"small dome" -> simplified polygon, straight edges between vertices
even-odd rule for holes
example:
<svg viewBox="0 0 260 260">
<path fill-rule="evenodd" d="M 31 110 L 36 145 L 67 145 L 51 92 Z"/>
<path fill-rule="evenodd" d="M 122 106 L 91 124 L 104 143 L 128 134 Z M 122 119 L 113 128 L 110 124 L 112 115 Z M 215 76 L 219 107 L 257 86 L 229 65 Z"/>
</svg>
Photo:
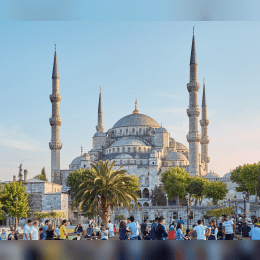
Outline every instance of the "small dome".
<svg viewBox="0 0 260 260">
<path fill-rule="evenodd" d="M 183 150 L 188 151 L 188 148 L 182 144 L 178 142 L 176 142 L 176 150 Z"/>
<path fill-rule="evenodd" d="M 231 173 L 228 173 L 224 175 L 223 178 L 230 178 L 231 177 Z"/>
<path fill-rule="evenodd" d="M 127 154 L 122 154 L 118 155 L 114 158 L 117 159 L 133 159 L 133 157 L 131 155 Z"/>
<path fill-rule="evenodd" d="M 99 131 L 95 133 L 94 136 L 95 137 L 102 137 L 106 136 L 106 133 L 102 132 L 99 132 Z"/>
<path fill-rule="evenodd" d="M 76 165 L 81 164 L 81 160 L 84 160 L 84 157 L 82 156 L 78 156 L 80 157 L 76 157 L 71 163 L 71 164 L 75 164 Z"/>
<path fill-rule="evenodd" d="M 121 138 L 113 143 L 110 147 L 127 146 L 147 146 L 147 144 L 146 144 L 142 141 L 138 139 L 134 138 L 122 137 L 124 138 Z"/>
<path fill-rule="evenodd" d="M 167 133 L 167 130 L 164 128 L 157 128 L 155 133 Z"/>
<path fill-rule="evenodd" d="M 113 128 L 121 127 L 138 126 L 154 127 L 156 128 L 160 127 L 158 123 L 153 119 L 150 117 L 143 114 L 131 114 L 122 118 L 114 124 Z"/>
<path fill-rule="evenodd" d="M 215 173 L 210 172 L 206 174 L 202 177 L 205 178 L 220 178 L 220 176 L 219 175 Z"/>
<path fill-rule="evenodd" d="M 170 153 L 166 155 L 165 160 L 166 161 L 170 161 L 181 160 L 185 160 L 185 161 L 187 160 L 186 156 L 179 152 L 170 152 Z"/>
</svg>

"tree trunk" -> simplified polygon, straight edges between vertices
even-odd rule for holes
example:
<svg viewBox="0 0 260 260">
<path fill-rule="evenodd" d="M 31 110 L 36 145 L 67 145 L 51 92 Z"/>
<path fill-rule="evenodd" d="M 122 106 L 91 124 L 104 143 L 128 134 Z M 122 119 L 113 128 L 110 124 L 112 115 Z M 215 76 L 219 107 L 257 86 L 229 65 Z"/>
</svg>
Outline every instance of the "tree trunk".
<svg viewBox="0 0 260 260">
<path fill-rule="evenodd" d="M 107 226 L 109 222 L 110 218 L 110 209 L 108 199 L 107 199 L 104 197 L 101 198 L 101 203 L 102 219 L 102 224 L 105 226 Z"/>
</svg>

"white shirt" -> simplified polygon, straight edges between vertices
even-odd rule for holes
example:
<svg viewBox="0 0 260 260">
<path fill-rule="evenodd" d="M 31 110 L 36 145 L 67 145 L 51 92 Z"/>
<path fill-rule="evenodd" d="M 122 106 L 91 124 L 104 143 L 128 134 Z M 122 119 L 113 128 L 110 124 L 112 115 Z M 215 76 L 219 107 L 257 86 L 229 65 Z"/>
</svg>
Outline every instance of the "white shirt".
<svg viewBox="0 0 260 260">
<path fill-rule="evenodd" d="M 113 224 L 111 223 L 109 223 L 108 226 L 110 232 L 113 232 Z"/>
<path fill-rule="evenodd" d="M 101 239 L 105 239 L 108 240 L 108 230 L 105 230 L 103 234 L 103 232 L 101 232 Z"/>
<path fill-rule="evenodd" d="M 205 229 L 206 231 L 207 226 L 199 225 L 196 226 L 192 229 L 195 230 L 197 234 L 197 240 L 206 240 L 205 233 Z"/>
<path fill-rule="evenodd" d="M 32 236 L 32 240 L 39 240 L 39 235 L 38 228 L 34 227 L 36 226 L 31 226 L 30 232 L 29 232 Z"/>
<path fill-rule="evenodd" d="M 24 227 L 23 234 L 23 240 L 27 240 L 25 236 L 26 233 L 28 237 L 28 240 L 30 240 L 29 233 L 31 228 L 27 223 Z"/>
</svg>

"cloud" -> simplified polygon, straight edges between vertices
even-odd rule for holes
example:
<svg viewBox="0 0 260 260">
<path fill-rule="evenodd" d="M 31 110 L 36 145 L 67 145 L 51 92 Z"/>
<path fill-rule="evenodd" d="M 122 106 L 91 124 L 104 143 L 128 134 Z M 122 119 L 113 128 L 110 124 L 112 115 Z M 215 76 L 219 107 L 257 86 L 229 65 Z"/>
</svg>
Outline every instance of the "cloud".
<svg viewBox="0 0 260 260">
<path fill-rule="evenodd" d="M 0 145 L 2 146 L 19 149 L 22 150 L 30 150 L 39 151 L 43 149 L 46 145 L 43 145 L 39 140 L 32 138 L 22 132 L 24 131 L 19 126 L 15 126 L 10 129 L 7 129 L 1 126 L 0 127 Z"/>
</svg>

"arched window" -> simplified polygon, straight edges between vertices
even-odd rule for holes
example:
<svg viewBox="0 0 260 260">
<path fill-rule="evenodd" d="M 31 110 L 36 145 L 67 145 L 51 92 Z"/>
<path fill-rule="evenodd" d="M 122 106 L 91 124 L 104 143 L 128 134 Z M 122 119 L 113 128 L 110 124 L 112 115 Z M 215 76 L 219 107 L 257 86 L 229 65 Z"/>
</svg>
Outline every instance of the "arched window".
<svg viewBox="0 0 260 260">
<path fill-rule="evenodd" d="M 149 185 L 149 178 L 148 176 L 145 180 L 145 184 Z"/>
<path fill-rule="evenodd" d="M 126 136 L 128 133 L 128 128 L 126 128 Z"/>
<path fill-rule="evenodd" d="M 150 205 L 146 202 L 142 205 L 144 206 L 148 206 Z"/>
<path fill-rule="evenodd" d="M 139 152 L 141 152 L 141 147 L 139 147 Z"/>
<path fill-rule="evenodd" d="M 134 152 L 136 152 L 136 147 L 132 148 L 134 149 Z"/>
<path fill-rule="evenodd" d="M 149 199 L 149 191 L 146 187 L 143 191 L 143 198 Z"/>
<path fill-rule="evenodd" d="M 146 148 L 144 146 L 144 152 L 146 152 Z"/>
<path fill-rule="evenodd" d="M 139 135 L 143 134 L 142 133 L 142 129 L 140 127 L 139 129 Z"/>
<path fill-rule="evenodd" d="M 122 160 L 120 160 L 120 165 L 122 165 Z"/>
<path fill-rule="evenodd" d="M 120 135 L 122 135 L 122 129 L 120 129 Z"/>
<path fill-rule="evenodd" d="M 143 161 L 141 159 L 140 161 L 140 165 L 143 165 Z"/>
<path fill-rule="evenodd" d="M 109 153 L 111 153 L 111 149 L 109 149 Z"/>
<path fill-rule="evenodd" d="M 125 152 L 125 148 L 123 146 L 122 151 Z"/>
<path fill-rule="evenodd" d="M 136 160 L 134 160 L 134 164 L 136 164 Z"/>
<path fill-rule="evenodd" d="M 128 147 L 128 152 L 130 152 L 130 147 Z"/>
<path fill-rule="evenodd" d="M 113 154 L 115 152 L 115 148 L 113 148 Z"/>
<path fill-rule="evenodd" d="M 132 132 L 133 136 L 135 133 L 135 129 L 133 127 Z"/>
<path fill-rule="evenodd" d="M 115 132 L 115 137 L 117 135 L 117 131 L 115 130 L 114 134 Z"/>
<path fill-rule="evenodd" d="M 120 148 L 117 148 L 117 152 L 120 152 Z"/>
<path fill-rule="evenodd" d="M 114 135 L 114 131 L 112 131 L 112 138 Z"/>
</svg>

